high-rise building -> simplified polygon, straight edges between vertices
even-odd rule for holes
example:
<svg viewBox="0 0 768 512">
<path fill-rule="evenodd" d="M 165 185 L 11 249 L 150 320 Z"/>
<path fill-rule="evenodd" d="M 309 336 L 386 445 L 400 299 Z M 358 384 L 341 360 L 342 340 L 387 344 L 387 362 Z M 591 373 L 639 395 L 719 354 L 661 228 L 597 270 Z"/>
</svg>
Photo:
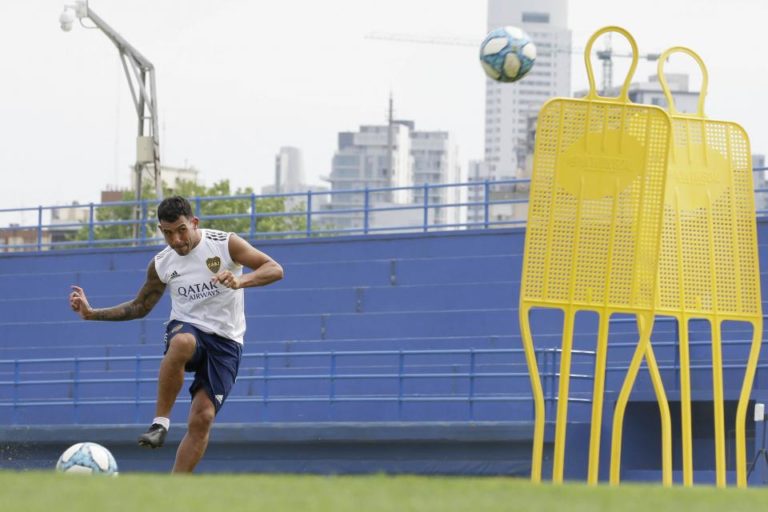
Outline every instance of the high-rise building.
<svg viewBox="0 0 768 512">
<path fill-rule="evenodd" d="M 483 228 L 486 218 L 486 213 L 484 204 L 488 186 L 487 183 L 489 173 L 486 162 L 481 160 L 471 160 L 468 165 L 467 180 L 469 183 L 467 200 L 468 204 L 467 215 L 467 222 L 470 228 Z"/>
<path fill-rule="evenodd" d="M 297 192 L 305 186 L 304 172 L 302 152 L 299 148 L 285 146 L 280 148 L 279 152 L 275 159 L 275 173 L 274 192 L 278 193 Z"/>
<path fill-rule="evenodd" d="M 332 160 L 332 170 L 328 180 L 333 194 L 331 201 L 335 209 L 363 204 L 365 198 L 359 194 L 348 194 L 340 191 L 365 188 L 374 189 L 412 186 L 413 182 L 411 158 L 411 134 L 413 123 L 401 121 L 379 126 L 371 125 L 361 126 L 358 132 L 342 132 L 338 134 L 338 148 Z M 410 201 L 411 192 L 405 189 L 375 195 L 380 200 L 395 203 L 405 203 Z"/>
<path fill-rule="evenodd" d="M 437 207 L 427 209 L 429 226 L 463 223 L 463 206 L 454 206 L 464 202 L 461 187 L 441 186 L 462 181 L 455 140 L 449 133 L 442 131 L 417 131 L 412 121 L 393 121 L 387 125 L 361 126 L 359 132 L 339 132 L 337 149 L 332 162 L 332 171 L 328 179 L 331 185 L 330 210 L 360 209 L 365 205 L 375 210 L 368 217 L 368 226 L 374 229 L 398 226 L 416 226 L 424 223 L 424 188 L 419 185 L 439 185 L 435 187 L 426 187 L 428 205 Z M 348 214 L 333 216 L 333 225 L 342 228 L 358 228 L 362 226 L 363 214 Z"/>
<path fill-rule="evenodd" d="M 515 83 L 501 83 L 488 79 L 486 83 L 485 126 L 485 160 L 469 162 L 468 181 L 478 183 L 468 188 L 468 203 L 467 220 L 472 225 L 481 226 L 488 222 L 494 222 L 501 226 L 524 220 L 527 212 L 524 202 L 528 187 L 516 183 L 494 184 L 489 183 L 499 180 L 524 179 L 530 177 L 531 160 L 528 156 L 532 150 L 536 118 L 542 105 L 551 97 L 570 97 L 571 32 L 567 27 L 567 0 L 488 0 L 488 31 L 505 26 L 515 26 L 524 30 L 532 39 L 537 48 L 537 59 L 533 68 L 523 80 Z M 492 201 L 491 205 L 486 208 L 485 201 Z"/>
<path fill-rule="evenodd" d="M 292 211 L 305 210 L 308 206 L 314 211 L 319 210 L 328 203 L 327 187 L 307 184 L 305 178 L 303 155 L 300 148 L 288 146 L 282 146 L 275 158 L 275 180 L 273 184 L 262 187 L 261 191 L 262 195 L 279 195 L 282 199 L 285 211 Z M 312 197 L 308 197 L 310 192 Z"/>
<path fill-rule="evenodd" d="M 413 131 L 411 135 L 412 179 L 414 186 L 425 185 L 438 185 L 434 187 L 428 187 L 426 192 L 422 189 L 414 189 L 412 202 L 417 204 L 426 202 L 430 205 L 437 207 L 428 210 L 430 225 L 451 225 L 459 223 L 465 218 L 465 207 L 456 205 L 465 203 L 465 187 L 449 186 L 462 182 L 461 170 L 458 160 L 458 148 L 450 134 L 444 131 Z M 447 205 L 442 208 L 438 205 Z"/>
<path fill-rule="evenodd" d="M 529 118 L 537 113 L 545 101 L 555 96 L 570 97 L 570 60 L 571 33 L 567 26 L 567 0 L 488 0 L 488 30 L 510 25 L 522 28 L 533 40 L 537 48 L 537 60 L 531 72 L 522 80 L 513 84 L 496 82 L 488 78 L 486 87 L 485 134 L 485 149 L 486 175 L 483 179 L 506 179 L 523 176 L 523 157 Z"/>
</svg>

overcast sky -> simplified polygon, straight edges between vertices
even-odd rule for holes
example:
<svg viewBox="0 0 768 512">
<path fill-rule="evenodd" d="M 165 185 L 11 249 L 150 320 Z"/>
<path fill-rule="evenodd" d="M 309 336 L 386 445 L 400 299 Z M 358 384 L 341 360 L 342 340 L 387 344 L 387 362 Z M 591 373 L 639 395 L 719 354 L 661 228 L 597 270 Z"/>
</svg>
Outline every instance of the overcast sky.
<svg viewBox="0 0 768 512">
<path fill-rule="evenodd" d="M 90 7 L 156 65 L 162 161 L 165 165 L 197 167 L 206 185 L 227 177 L 235 187 L 253 186 L 256 190 L 273 181 L 274 156 L 281 146 L 297 146 L 303 151 L 308 181 L 316 183 L 329 174 L 338 131 L 356 130 L 360 124 L 384 123 L 389 90 L 393 90 L 397 117 L 414 120 L 418 129 L 450 130 L 458 141 L 462 166 L 483 156 L 484 76 L 477 60 L 477 48 L 374 40 L 364 37 L 373 32 L 407 33 L 416 36 L 481 41 L 486 32 L 486 0 L 91 0 Z M 57 0 L 0 0 L 0 47 L 3 75 L 0 85 L 0 208 L 98 201 L 100 189 L 127 185 L 135 154 L 136 116 L 115 47 L 101 32 L 76 26 L 68 34 L 60 30 L 58 21 L 64 2 Z M 583 48 L 590 34 L 605 24 L 622 25 L 635 35 L 642 53 L 659 52 L 672 45 L 687 45 L 700 53 L 711 73 L 706 113 L 712 118 L 736 121 L 748 129 L 754 153 L 768 153 L 768 43 L 768 2 L 761 0 L 569 0 L 569 23 L 575 48 Z M 583 88 L 587 82 L 581 56 L 574 56 L 572 88 Z M 642 62 L 635 78 L 646 80 L 656 66 Z M 673 60 L 667 68 L 671 72 L 689 69 Z M 622 82 L 624 66 L 618 62 L 614 82 Z M 620 48 L 619 35 L 613 45 Z"/>
</svg>

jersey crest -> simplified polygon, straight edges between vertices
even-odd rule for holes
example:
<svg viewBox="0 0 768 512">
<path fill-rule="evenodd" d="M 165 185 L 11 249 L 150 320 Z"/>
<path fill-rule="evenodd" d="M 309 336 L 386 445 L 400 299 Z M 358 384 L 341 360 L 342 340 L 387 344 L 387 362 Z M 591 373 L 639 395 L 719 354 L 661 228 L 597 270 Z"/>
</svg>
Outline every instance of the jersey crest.
<svg viewBox="0 0 768 512">
<path fill-rule="evenodd" d="M 221 266 L 221 261 L 220 257 L 216 256 L 216 257 L 209 258 L 206 260 L 206 264 L 209 270 L 213 273 L 217 273 L 219 270 Z"/>
</svg>

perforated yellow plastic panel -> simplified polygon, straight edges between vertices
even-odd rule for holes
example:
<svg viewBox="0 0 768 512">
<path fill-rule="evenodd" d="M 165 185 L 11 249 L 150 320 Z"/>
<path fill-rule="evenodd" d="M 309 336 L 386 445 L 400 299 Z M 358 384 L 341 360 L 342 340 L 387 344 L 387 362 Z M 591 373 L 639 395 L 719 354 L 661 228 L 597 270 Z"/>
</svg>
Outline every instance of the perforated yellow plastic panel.
<svg viewBox="0 0 768 512">
<path fill-rule="evenodd" d="M 541 305 L 559 306 L 572 304 L 584 309 L 607 306 L 634 311 L 653 308 L 658 262 L 661 216 L 670 126 L 669 117 L 659 108 L 591 99 L 556 99 L 545 104 L 539 116 L 534 160 L 523 272 L 522 300 Z"/>
<path fill-rule="evenodd" d="M 731 123 L 689 117 L 673 116 L 673 143 L 671 147 L 664 218 L 663 246 L 660 273 L 659 313 L 686 312 L 690 314 L 755 315 L 760 313 L 759 269 L 756 251 L 756 235 L 751 162 L 747 137 L 741 128 Z"/>
<path fill-rule="evenodd" d="M 751 158 L 747 134 L 736 123 L 706 119 L 703 106 L 708 84 L 708 75 L 704 63 L 696 53 L 686 47 L 674 47 L 663 53 L 659 60 L 658 73 L 671 113 L 673 128 L 666 188 L 660 264 L 657 313 L 677 317 L 681 325 L 679 343 L 680 349 L 683 481 L 689 486 L 693 483 L 690 399 L 690 370 L 687 322 L 692 318 L 708 319 L 712 327 L 713 392 L 715 409 L 716 481 L 721 487 L 726 484 L 725 450 L 720 323 L 724 320 L 745 321 L 752 325 L 754 343 L 759 344 L 759 336 L 762 331 L 762 315 Z M 697 114 L 682 114 L 677 111 L 663 71 L 667 59 L 674 53 L 685 53 L 699 63 L 703 79 Z M 737 413 L 737 481 L 745 486 L 744 424 L 748 397 L 760 347 L 752 350 L 747 366 L 742 395 Z"/>
</svg>

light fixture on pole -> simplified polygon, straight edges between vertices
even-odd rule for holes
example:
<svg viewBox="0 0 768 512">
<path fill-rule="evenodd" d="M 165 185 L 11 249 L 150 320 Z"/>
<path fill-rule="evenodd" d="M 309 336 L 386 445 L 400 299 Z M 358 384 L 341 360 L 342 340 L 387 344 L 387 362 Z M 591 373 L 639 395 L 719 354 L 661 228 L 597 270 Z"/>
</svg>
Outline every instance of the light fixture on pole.
<svg viewBox="0 0 768 512">
<path fill-rule="evenodd" d="M 62 31 L 70 31 L 76 18 L 84 28 L 98 28 L 114 43 L 119 52 L 121 61 L 130 89 L 138 117 L 138 132 L 136 150 L 135 181 L 137 204 L 142 200 L 142 175 L 146 166 L 152 163 L 157 198 L 162 199 L 162 190 L 157 109 L 157 100 L 154 65 L 97 15 L 88 5 L 87 0 L 78 0 L 72 5 L 66 5 L 59 18 Z M 96 26 L 89 26 L 83 22 L 87 18 Z M 141 218 L 140 205 L 137 209 L 137 219 Z M 138 224 L 136 227 L 136 235 L 138 235 Z"/>
</svg>

